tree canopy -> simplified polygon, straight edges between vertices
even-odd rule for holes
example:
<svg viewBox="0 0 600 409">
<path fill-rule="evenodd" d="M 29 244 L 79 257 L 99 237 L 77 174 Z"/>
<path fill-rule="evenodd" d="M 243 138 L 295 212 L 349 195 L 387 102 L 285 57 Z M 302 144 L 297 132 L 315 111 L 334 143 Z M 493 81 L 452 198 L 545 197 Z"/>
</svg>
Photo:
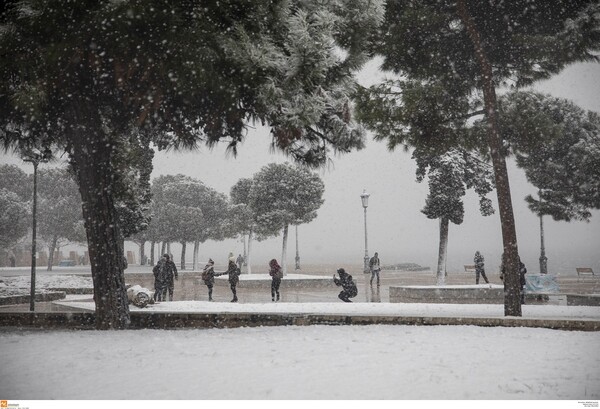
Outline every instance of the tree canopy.
<svg viewBox="0 0 600 409">
<path fill-rule="evenodd" d="M 58 0 L 12 1 L 1 18 L 0 43 L 0 125 L 2 142 L 7 147 L 26 140 L 37 146 L 57 145 L 68 152 L 78 178 L 91 259 L 98 328 L 125 328 L 130 321 L 121 262 L 123 235 L 115 208 L 116 182 L 126 170 L 116 167 L 112 158 L 117 154 L 120 140 L 133 126 L 151 134 L 160 148 L 194 146 L 199 143 L 213 144 L 226 139 L 234 153 L 249 121 L 262 121 L 272 128 L 274 145 L 299 161 L 315 166 L 324 163 L 330 150 L 345 152 L 363 145 L 364 132 L 350 119 L 349 97 L 354 85 L 352 74 L 366 59 L 366 44 L 381 19 L 383 11 L 380 1 L 333 0 L 328 3 L 279 0 L 250 1 L 228 0 L 216 2 L 157 0 L 63 2 Z M 13 132 L 21 126 L 27 129 L 26 133 Z"/>
</svg>

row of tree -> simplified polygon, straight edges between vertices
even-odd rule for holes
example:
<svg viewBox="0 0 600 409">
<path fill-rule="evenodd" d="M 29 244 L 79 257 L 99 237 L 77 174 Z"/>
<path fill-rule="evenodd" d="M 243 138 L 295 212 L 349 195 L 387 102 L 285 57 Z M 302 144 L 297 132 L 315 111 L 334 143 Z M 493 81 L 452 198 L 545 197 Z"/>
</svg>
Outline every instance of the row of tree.
<svg viewBox="0 0 600 409">
<path fill-rule="evenodd" d="M 65 169 L 55 168 L 41 170 L 38 175 L 38 203 L 37 218 L 38 234 L 48 250 L 48 270 L 52 270 L 55 252 L 65 245 L 72 242 L 80 243 L 85 242 L 85 233 L 81 211 L 81 202 L 78 188 L 73 176 Z M 32 177 L 15 165 L 0 165 L 0 249 L 8 257 L 12 256 L 16 247 L 24 248 L 23 240 L 31 229 L 32 221 Z"/>
<path fill-rule="evenodd" d="M 272 127 L 273 145 L 301 163 L 316 166 L 326 163 L 331 152 L 346 152 L 364 147 L 364 130 L 352 120 L 352 96 L 356 97 L 361 119 L 392 146 L 408 145 L 428 155 L 474 150 L 491 159 L 499 207 L 507 269 L 505 284 L 505 315 L 521 315 L 517 241 L 496 89 L 510 82 L 520 87 L 551 76 L 572 62 L 598 60 L 600 6 L 596 0 L 527 0 L 506 2 L 459 0 L 380 1 L 334 0 L 328 2 L 287 0 L 242 2 L 234 0 L 216 2 L 156 0 L 120 2 L 56 2 L 52 0 L 14 0 L 0 17 L 0 125 L 2 141 L 7 148 L 54 147 L 68 152 L 79 187 L 92 267 L 97 328 L 124 328 L 130 323 L 121 260 L 127 227 L 118 210 L 128 209 L 139 227 L 148 197 L 139 194 L 127 201 L 128 184 L 140 186 L 142 171 L 127 161 L 154 141 L 160 148 L 191 147 L 203 142 L 210 146 L 225 138 L 234 154 L 249 122 L 258 120 Z M 404 79 L 357 91 L 352 75 L 374 54 L 384 57 L 383 69 L 397 73 Z M 482 120 L 484 133 L 467 132 L 476 118 Z"/>
<path fill-rule="evenodd" d="M 250 244 L 253 239 L 258 241 L 278 235 L 283 231 L 282 259 L 285 260 L 289 225 L 297 225 L 313 221 L 323 201 L 324 185 L 319 176 L 306 169 L 287 164 L 270 164 L 264 167 L 251 178 L 239 180 L 232 188 L 230 198 L 207 186 L 199 180 L 185 175 L 163 175 L 153 180 L 150 189 L 151 201 L 147 207 L 125 203 L 119 208 L 121 224 L 134 232 L 126 237 L 137 243 L 141 248 L 140 260 L 145 259 L 144 248 L 147 242 L 151 243 L 151 261 L 155 260 L 154 250 L 156 243 L 163 243 L 162 253 L 167 251 L 166 246 L 174 241 L 182 244 L 181 269 L 185 269 L 186 249 L 188 243 L 193 243 L 193 268 L 198 269 L 198 254 L 200 244 L 208 240 L 218 241 L 241 236 Z M 38 232 L 49 250 L 48 270 L 52 269 L 54 251 L 67 243 L 80 243 L 86 241 L 81 212 L 81 203 L 73 175 L 65 168 L 42 169 L 38 176 L 38 222 Z M 1 165 L 0 170 L 0 224 L 0 250 L 9 251 L 23 239 L 31 227 L 32 176 L 13 165 Z"/>
<path fill-rule="evenodd" d="M 198 269 L 199 245 L 209 240 L 219 241 L 228 238 L 241 237 L 248 242 L 247 267 L 250 274 L 251 244 L 253 240 L 260 241 L 283 233 L 282 254 L 283 265 L 285 266 L 288 232 L 289 225 L 297 225 L 310 222 L 316 217 L 318 209 L 323 202 L 324 185 L 319 176 L 306 169 L 288 164 L 268 164 L 252 177 L 239 180 L 231 189 L 230 198 L 207 186 L 197 179 L 182 175 L 165 175 L 154 179 L 151 189 L 152 193 L 151 211 L 152 217 L 147 229 L 135 234 L 132 238 L 143 249 L 147 241 L 151 243 L 151 261 L 155 259 L 154 255 L 155 243 L 163 242 L 162 252 L 166 251 L 167 243 L 177 242 L 182 244 L 181 261 L 181 268 L 185 270 L 186 249 L 188 243 L 193 243 L 193 268 Z M 145 258 L 142 252 L 140 258 Z"/>
</svg>

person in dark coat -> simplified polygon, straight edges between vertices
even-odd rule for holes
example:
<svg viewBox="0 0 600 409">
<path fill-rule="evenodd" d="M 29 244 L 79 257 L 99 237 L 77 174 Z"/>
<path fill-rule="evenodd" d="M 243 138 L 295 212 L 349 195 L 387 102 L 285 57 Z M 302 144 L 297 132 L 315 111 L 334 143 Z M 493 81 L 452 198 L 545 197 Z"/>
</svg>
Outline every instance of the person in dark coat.
<svg viewBox="0 0 600 409">
<path fill-rule="evenodd" d="M 169 297 L 169 301 L 173 301 L 174 285 L 174 280 L 178 280 L 178 274 L 176 266 L 174 262 L 170 258 L 169 254 L 164 254 L 163 257 L 166 261 L 164 266 L 165 270 L 165 286 L 163 292 L 163 300 L 166 301 L 167 291 L 168 289 Z"/>
<path fill-rule="evenodd" d="M 376 275 L 377 279 L 377 286 L 381 285 L 380 284 L 380 279 L 381 263 L 377 252 L 375 252 L 373 257 L 370 259 L 369 263 L 369 267 L 371 274 L 370 285 L 374 284 L 373 283 L 373 280 Z"/>
<path fill-rule="evenodd" d="M 239 269 L 241 270 L 242 266 L 244 262 L 244 257 L 240 254 L 239 254 L 236 260 L 236 264 L 237 264 Z"/>
<path fill-rule="evenodd" d="M 345 271 L 342 267 L 336 271 L 340 278 L 338 279 L 334 273 L 333 279 L 336 286 L 342 286 L 343 289 L 338 296 L 342 301 L 347 302 L 351 302 L 350 298 L 355 297 L 358 293 L 356 285 L 351 275 L 345 272 Z"/>
<path fill-rule="evenodd" d="M 479 251 L 476 251 L 474 258 L 476 277 L 476 284 L 479 284 L 480 276 L 484 279 L 486 283 L 490 283 L 485 273 L 484 264 L 484 258 Z"/>
<path fill-rule="evenodd" d="M 525 304 L 525 292 L 526 280 L 525 276 L 527 272 L 527 270 L 524 264 L 519 257 L 519 268 L 518 266 L 519 272 L 519 277 L 521 290 L 520 293 L 520 298 L 521 304 Z M 501 270 L 500 279 L 503 281 L 506 270 L 505 264 L 505 257 L 503 253 L 502 257 L 502 261 L 500 269 Z"/>
<path fill-rule="evenodd" d="M 241 275 L 241 271 L 237 266 L 235 258 L 233 256 L 229 258 L 228 269 L 223 273 L 217 275 L 228 274 L 229 276 L 229 282 L 231 290 L 233 294 L 233 298 L 230 302 L 237 302 L 238 300 L 236 290 L 237 285 L 239 281 L 239 276 Z"/>
<path fill-rule="evenodd" d="M 525 304 L 525 292 L 526 280 L 525 275 L 527 272 L 527 270 L 524 264 L 521 261 L 519 257 L 519 273 L 520 277 L 521 295 L 521 304 Z"/>
<path fill-rule="evenodd" d="M 213 301 L 212 296 L 213 288 L 215 280 L 214 262 L 213 260 L 209 258 L 208 262 L 204 268 L 202 275 L 202 279 L 204 283 L 208 288 L 208 293 L 209 301 Z"/>
<path fill-rule="evenodd" d="M 163 256 L 157 263 L 153 268 L 153 272 L 155 280 L 154 285 L 155 290 L 154 295 L 154 301 L 161 301 L 165 300 L 163 294 L 166 293 L 166 258 Z"/>
<path fill-rule="evenodd" d="M 282 278 L 283 278 L 283 271 L 281 267 L 276 260 L 277 259 L 272 259 L 269 263 L 270 270 L 268 274 L 272 277 L 271 290 L 272 301 L 275 301 L 275 294 L 276 296 L 276 300 L 279 301 L 280 299 L 280 294 L 279 290 Z"/>
</svg>

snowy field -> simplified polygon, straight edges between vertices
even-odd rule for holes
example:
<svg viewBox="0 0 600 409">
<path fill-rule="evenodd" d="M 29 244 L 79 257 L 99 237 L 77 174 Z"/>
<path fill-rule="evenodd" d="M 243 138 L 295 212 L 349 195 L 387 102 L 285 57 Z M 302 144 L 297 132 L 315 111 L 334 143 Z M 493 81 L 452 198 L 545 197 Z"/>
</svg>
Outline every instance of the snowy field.
<svg viewBox="0 0 600 409">
<path fill-rule="evenodd" d="M 539 399 L 598 400 L 600 396 L 600 333 L 518 328 L 487 328 L 467 326 L 360 326 L 312 326 L 308 327 L 270 327 L 227 329 L 109 331 L 57 331 L 0 329 L 0 397 L 14 400 L 25 399 L 179 399 L 438 399 Z"/>
</svg>

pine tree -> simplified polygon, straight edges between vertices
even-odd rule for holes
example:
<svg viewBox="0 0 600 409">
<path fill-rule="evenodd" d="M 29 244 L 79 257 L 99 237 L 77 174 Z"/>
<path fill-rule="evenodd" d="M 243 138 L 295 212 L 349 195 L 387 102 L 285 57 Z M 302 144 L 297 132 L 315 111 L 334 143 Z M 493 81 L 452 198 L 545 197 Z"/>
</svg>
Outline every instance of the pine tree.
<svg viewBox="0 0 600 409">
<path fill-rule="evenodd" d="M 366 58 L 364 46 L 368 34 L 380 21 L 382 10 L 380 1 L 363 2 L 354 0 L 323 2 L 272 0 L 243 1 L 225 0 L 217 2 L 154 0 L 65 2 L 56 0 L 12 1 L 1 18 L 0 47 L 0 117 L 3 143 L 6 147 L 28 137 L 37 146 L 57 145 L 68 152 L 78 177 L 92 269 L 97 328 L 127 328 L 129 315 L 121 258 L 123 238 L 116 209 L 115 182 L 127 170 L 114 167 L 119 141 L 134 125 L 153 133 L 159 147 L 191 147 L 201 143 L 213 144 L 222 139 L 228 140 L 234 152 L 244 136 L 247 121 L 258 120 L 272 126 L 275 145 L 298 160 L 314 165 L 325 163 L 329 149 L 344 151 L 362 146 L 364 134 L 352 121 L 347 106 L 353 85 L 352 73 Z M 28 135 L 17 135 L 9 130 L 16 125 L 26 124 Z"/>
<path fill-rule="evenodd" d="M 437 269 L 437 285 L 445 285 L 445 269 L 449 228 L 449 223 L 462 224 L 464 217 L 464 210 L 463 199 L 467 189 L 473 188 L 479 196 L 481 214 L 487 216 L 494 213 L 491 201 L 486 196 L 493 188 L 491 166 L 472 154 L 456 149 L 442 155 L 426 153 L 418 149 L 413 152 L 413 157 L 417 162 L 417 181 L 422 182 L 427 175 L 429 179 L 429 192 L 422 212 L 430 219 L 440 219 L 440 236 Z"/>
<path fill-rule="evenodd" d="M 257 224 L 264 226 L 271 231 L 283 230 L 283 238 L 281 266 L 286 273 L 287 244 L 289 225 L 308 223 L 316 218 L 318 210 L 324 201 L 322 197 L 324 192 L 324 185 L 320 177 L 301 167 L 296 167 L 289 164 L 269 164 L 261 169 L 254 177 L 252 187 L 249 194 L 249 204 L 252 209 L 253 213 L 257 215 Z"/>
<path fill-rule="evenodd" d="M 470 145 L 484 142 L 492 159 L 501 221 L 504 251 L 508 261 L 505 283 L 505 315 L 521 316 L 517 239 L 509 183 L 498 124 L 496 87 L 513 81 L 517 86 L 528 85 L 538 80 L 548 78 L 572 62 L 581 61 L 597 61 L 596 51 L 600 48 L 599 14 L 600 5 L 595 1 L 550 0 L 546 1 L 519 0 L 515 1 L 433 0 L 415 1 L 392 0 L 387 3 L 386 15 L 376 53 L 384 57 L 382 68 L 402 75 L 410 81 L 420 83 L 431 93 L 418 95 L 412 106 L 417 107 L 422 103 L 423 110 L 413 110 L 401 116 L 415 127 L 407 135 L 417 137 L 424 145 L 447 147 L 459 142 L 462 133 L 439 132 L 440 128 L 461 129 L 452 125 L 471 115 L 472 98 L 482 94 L 483 112 L 487 126 L 483 141 L 469 141 Z M 382 118 L 388 124 L 378 126 L 398 137 L 392 144 L 411 142 L 402 130 L 387 130 L 404 126 Z M 378 97 L 385 105 L 380 111 L 385 111 L 402 92 L 401 88 Z M 438 110 L 425 110 L 438 105 L 444 110 L 453 99 L 457 104 L 451 115 L 438 115 Z"/>
</svg>

